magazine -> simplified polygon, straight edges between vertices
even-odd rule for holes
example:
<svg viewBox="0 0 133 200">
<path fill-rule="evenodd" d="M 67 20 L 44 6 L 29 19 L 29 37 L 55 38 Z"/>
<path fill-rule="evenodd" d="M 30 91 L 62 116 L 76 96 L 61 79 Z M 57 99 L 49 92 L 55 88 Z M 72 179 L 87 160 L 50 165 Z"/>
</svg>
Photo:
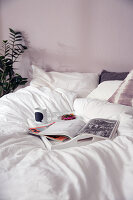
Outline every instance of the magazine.
<svg viewBox="0 0 133 200">
<path fill-rule="evenodd" d="M 28 131 L 29 134 L 38 135 L 47 128 L 55 123 L 56 122 L 52 122 L 52 123 L 39 126 L 31 128 L 29 128 L 29 133 Z"/>
<path fill-rule="evenodd" d="M 117 120 L 113 120 L 98 118 L 94 118 L 96 119 L 92 119 L 80 130 L 79 135 L 80 133 L 84 134 L 82 133 L 87 133 L 91 136 L 100 138 L 109 139 L 113 139 L 113 137 L 114 137 L 118 127 L 119 123 Z"/>
<path fill-rule="evenodd" d="M 67 140 L 76 136 L 81 129 L 85 126 L 85 122 L 83 120 L 79 119 L 76 119 L 72 120 L 62 120 L 55 122 L 52 123 L 47 125 L 48 126 L 43 126 L 31 128 L 29 128 L 29 133 L 35 135 L 41 136 L 45 136 L 50 139 L 53 140 L 62 141 L 60 142 Z"/>
<path fill-rule="evenodd" d="M 77 146 L 81 146 L 89 144 L 100 140 L 107 139 L 112 139 L 117 135 L 117 131 L 119 123 L 117 120 L 113 120 L 98 118 L 94 118 L 96 119 L 91 119 L 87 124 L 82 120 L 80 119 L 76 119 L 68 121 L 59 121 L 54 123 L 44 130 L 37 133 L 33 133 L 36 135 L 39 135 L 47 148 L 48 149 L 50 150 L 59 149 Z"/>
</svg>

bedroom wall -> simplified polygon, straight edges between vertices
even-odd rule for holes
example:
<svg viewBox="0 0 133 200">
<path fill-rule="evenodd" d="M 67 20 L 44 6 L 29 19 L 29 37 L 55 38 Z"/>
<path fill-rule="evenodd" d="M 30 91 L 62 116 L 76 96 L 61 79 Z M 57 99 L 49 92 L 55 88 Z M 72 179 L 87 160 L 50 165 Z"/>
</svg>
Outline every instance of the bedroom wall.
<svg viewBox="0 0 133 200">
<path fill-rule="evenodd" d="M 11 27 L 17 30 L 23 31 L 27 40 L 30 42 L 30 46 L 31 48 L 27 51 L 26 56 L 29 56 L 32 63 L 52 69 L 62 71 L 72 71 L 70 70 L 79 71 L 83 71 L 80 67 L 79 61 L 81 48 L 80 47 L 80 37 L 81 27 L 80 6 L 81 0 L 20 0 L 1 0 L 2 27 L 2 34 L 3 38 L 8 38 L 8 28 Z M 28 62 L 28 60 L 25 61 Z"/>
<path fill-rule="evenodd" d="M 133 32 L 133 0 L 87 0 L 85 8 L 90 8 L 88 13 L 88 11 L 84 12 L 87 13 L 86 19 L 90 19 L 88 23 L 86 22 L 86 30 L 85 32 L 88 36 L 86 41 L 86 63 L 89 63 L 91 67 L 97 70 L 102 67 L 113 70 L 118 71 L 123 71 L 129 70 L 133 68 L 133 36 L 132 38 Z M 88 53 L 90 57 L 87 57 Z"/>
<path fill-rule="evenodd" d="M 10 27 L 22 31 L 30 47 L 23 58 L 23 63 L 21 60 L 21 66 L 20 71 L 24 74 L 28 74 L 27 69 L 31 63 L 43 66 L 48 70 L 54 69 L 60 71 L 79 71 L 83 72 L 100 71 L 104 68 L 113 71 L 126 71 L 132 69 L 133 63 L 133 11 L 133 0 L 54 0 L 1 0 L 0 11 L 1 15 L 0 28 L 0 34 L 3 39 L 7 39 L 8 35 L 8 28 Z"/>
</svg>

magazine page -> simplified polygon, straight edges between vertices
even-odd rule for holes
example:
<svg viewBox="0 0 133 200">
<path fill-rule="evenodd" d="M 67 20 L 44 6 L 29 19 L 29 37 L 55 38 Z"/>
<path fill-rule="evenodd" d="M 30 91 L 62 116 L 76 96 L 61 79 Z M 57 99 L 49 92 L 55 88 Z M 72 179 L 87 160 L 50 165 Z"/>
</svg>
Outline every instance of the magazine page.
<svg viewBox="0 0 133 200">
<path fill-rule="evenodd" d="M 70 137 L 71 138 L 75 137 L 77 134 L 81 129 L 81 127 L 82 129 L 84 125 L 85 127 L 85 122 L 83 120 L 79 119 L 76 119 L 72 120 L 61 120 L 57 122 L 56 122 L 52 125 L 48 127 L 48 128 L 41 132 L 41 135 L 65 135 Z"/>
<path fill-rule="evenodd" d="M 95 119 L 90 120 L 83 129 L 80 130 L 80 133 L 86 133 L 91 134 L 97 136 L 104 137 L 105 139 L 107 138 L 111 138 L 114 134 L 116 131 L 118 127 L 118 121 L 116 120 L 112 120 L 99 118 L 95 118 Z"/>
<path fill-rule="evenodd" d="M 56 122 L 53 122 L 48 124 L 42 125 L 42 124 L 39 126 L 31 128 L 29 128 L 29 133 L 32 134 L 39 135 L 39 133 L 43 131 L 49 127 L 50 126 L 54 124 Z"/>
</svg>

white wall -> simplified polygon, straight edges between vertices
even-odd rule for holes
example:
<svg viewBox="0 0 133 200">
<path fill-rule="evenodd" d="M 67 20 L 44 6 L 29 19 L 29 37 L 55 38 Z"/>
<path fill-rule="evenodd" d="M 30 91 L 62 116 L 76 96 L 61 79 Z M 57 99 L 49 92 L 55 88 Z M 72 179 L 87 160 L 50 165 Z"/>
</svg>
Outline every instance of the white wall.
<svg viewBox="0 0 133 200">
<path fill-rule="evenodd" d="M 88 24 L 86 19 L 86 29 L 85 33 L 87 34 L 85 38 L 87 38 L 86 43 L 86 54 L 85 58 L 87 59 L 86 62 L 90 64 L 93 69 L 93 67 L 97 70 L 102 67 L 113 70 L 118 71 L 123 71 L 129 70 L 133 68 L 133 0 L 86 0 L 86 10 L 87 16 L 85 17 L 89 19 Z"/>
<path fill-rule="evenodd" d="M 80 18 L 80 6 L 81 0 L 21 0 L 2 0 L 1 12 L 2 14 L 2 32 L 3 38 L 8 38 L 8 28 L 11 27 L 20 31 L 24 31 L 27 36 L 29 41 L 32 48 L 30 51 L 31 59 L 33 63 L 37 63 L 40 65 L 49 65 L 57 70 L 62 70 L 64 71 L 73 69 L 74 67 L 76 71 L 79 64 L 78 60 L 80 53 L 80 30 L 81 32 L 80 25 L 81 27 Z M 79 66 L 78 70 L 82 70 Z M 8 17 L 6 16 L 8 12 Z"/>
<path fill-rule="evenodd" d="M 21 69 L 24 73 L 30 62 L 53 69 L 60 71 L 100 71 L 104 68 L 114 71 L 126 71 L 133 68 L 133 0 L 36 0 L 1 0 L 1 8 L 0 6 L 1 18 L 2 38 L 7 40 L 8 34 L 8 28 L 10 27 L 22 31 L 30 42 L 30 47 L 25 56 L 25 60 Z M 26 57 L 30 57 L 30 61 Z"/>
</svg>

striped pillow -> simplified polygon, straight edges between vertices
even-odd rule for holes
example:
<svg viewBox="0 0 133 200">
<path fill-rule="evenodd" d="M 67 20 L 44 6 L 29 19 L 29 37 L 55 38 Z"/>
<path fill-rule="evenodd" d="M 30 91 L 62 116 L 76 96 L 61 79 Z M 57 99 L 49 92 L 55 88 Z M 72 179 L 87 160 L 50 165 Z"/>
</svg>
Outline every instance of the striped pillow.
<svg viewBox="0 0 133 200">
<path fill-rule="evenodd" d="M 131 71 L 128 75 L 124 80 L 116 91 L 108 100 L 110 103 L 115 103 L 129 106 L 133 106 L 133 70 L 131 70 Z"/>
</svg>

